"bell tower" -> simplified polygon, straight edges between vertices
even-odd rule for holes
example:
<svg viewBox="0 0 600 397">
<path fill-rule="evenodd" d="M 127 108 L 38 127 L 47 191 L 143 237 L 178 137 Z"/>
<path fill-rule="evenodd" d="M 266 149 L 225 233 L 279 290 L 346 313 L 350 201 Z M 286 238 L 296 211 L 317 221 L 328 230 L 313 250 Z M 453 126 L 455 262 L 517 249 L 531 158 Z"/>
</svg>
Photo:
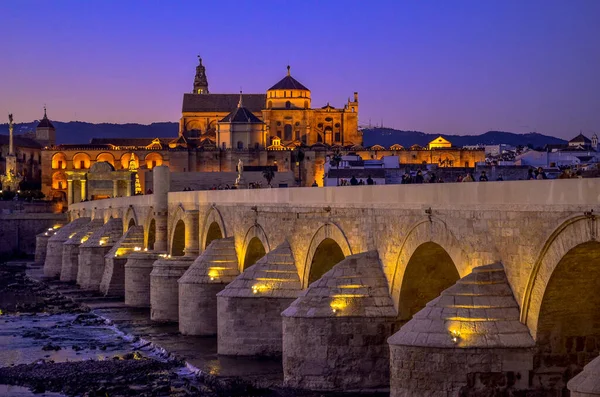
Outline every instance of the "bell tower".
<svg viewBox="0 0 600 397">
<path fill-rule="evenodd" d="M 598 150 L 598 138 L 597 134 L 594 133 L 592 136 L 591 141 L 591 145 L 594 150 Z"/>
<path fill-rule="evenodd" d="M 54 146 L 56 143 L 56 129 L 48 118 L 47 115 L 46 108 L 44 105 L 44 116 L 40 121 L 36 128 L 36 140 L 43 146 Z"/>
<path fill-rule="evenodd" d="M 202 58 L 198 55 L 199 64 L 196 68 L 196 74 L 194 80 L 194 85 L 193 94 L 208 94 L 209 92 L 208 87 L 208 83 L 205 68 L 202 63 Z"/>
</svg>

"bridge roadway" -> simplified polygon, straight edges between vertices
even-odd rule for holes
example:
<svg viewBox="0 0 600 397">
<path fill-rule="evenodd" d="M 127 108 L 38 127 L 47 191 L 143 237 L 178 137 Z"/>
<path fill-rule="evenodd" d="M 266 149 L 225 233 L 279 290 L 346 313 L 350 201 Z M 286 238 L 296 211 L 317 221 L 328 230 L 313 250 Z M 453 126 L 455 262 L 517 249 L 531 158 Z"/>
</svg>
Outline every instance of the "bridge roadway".
<svg viewBox="0 0 600 397">
<path fill-rule="evenodd" d="M 342 187 L 170 192 L 168 167 L 155 167 L 155 194 L 78 203 L 69 207 L 70 222 L 50 237 L 38 236 L 39 245 L 49 244 L 44 269 L 47 276 L 69 275 L 83 287 L 124 295 L 127 304 L 149 306 L 155 321 L 178 321 L 182 334 L 217 335 L 219 354 L 281 356 L 287 386 L 325 390 L 345 390 L 390 387 L 392 396 L 457 395 L 463 390 L 498 389 L 565 389 L 567 381 L 599 354 L 600 344 L 600 248 L 597 215 L 600 211 L 600 179 L 585 179 Z"/>
</svg>

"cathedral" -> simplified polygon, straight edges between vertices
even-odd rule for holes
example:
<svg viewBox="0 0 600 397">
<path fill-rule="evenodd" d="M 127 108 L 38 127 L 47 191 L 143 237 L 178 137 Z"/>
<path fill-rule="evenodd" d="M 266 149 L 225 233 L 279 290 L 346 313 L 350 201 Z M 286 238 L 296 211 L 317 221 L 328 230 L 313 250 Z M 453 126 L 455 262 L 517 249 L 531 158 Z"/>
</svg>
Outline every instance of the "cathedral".
<svg viewBox="0 0 600 397">
<path fill-rule="evenodd" d="M 263 94 L 218 94 L 210 93 L 206 71 L 200 57 L 196 72 L 192 93 L 184 94 L 179 134 L 189 141 L 198 141 L 200 146 L 203 142 L 214 142 L 220 149 L 267 149 L 276 142 L 285 147 L 310 146 L 319 143 L 331 146 L 350 147 L 354 145 L 362 145 L 362 136 L 358 128 L 358 93 L 354 92 L 352 100 L 348 99 L 344 107 L 336 108 L 328 103 L 324 106 L 316 108 L 312 107 L 310 90 L 292 76 L 290 66 L 287 67 L 287 74 Z"/>
</svg>

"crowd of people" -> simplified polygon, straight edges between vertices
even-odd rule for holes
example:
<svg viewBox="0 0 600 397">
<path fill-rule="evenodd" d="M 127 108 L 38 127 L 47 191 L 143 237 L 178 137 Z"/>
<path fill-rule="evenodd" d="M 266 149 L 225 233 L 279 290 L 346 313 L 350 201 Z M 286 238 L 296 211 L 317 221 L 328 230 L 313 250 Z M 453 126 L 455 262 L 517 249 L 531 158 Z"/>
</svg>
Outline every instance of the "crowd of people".
<svg viewBox="0 0 600 397">
<path fill-rule="evenodd" d="M 372 178 L 370 174 L 366 180 L 362 179 L 358 179 L 354 176 L 353 175 L 351 179 L 340 179 L 339 184 L 339 186 L 347 186 L 368 185 L 375 185 L 376 183 Z"/>
</svg>

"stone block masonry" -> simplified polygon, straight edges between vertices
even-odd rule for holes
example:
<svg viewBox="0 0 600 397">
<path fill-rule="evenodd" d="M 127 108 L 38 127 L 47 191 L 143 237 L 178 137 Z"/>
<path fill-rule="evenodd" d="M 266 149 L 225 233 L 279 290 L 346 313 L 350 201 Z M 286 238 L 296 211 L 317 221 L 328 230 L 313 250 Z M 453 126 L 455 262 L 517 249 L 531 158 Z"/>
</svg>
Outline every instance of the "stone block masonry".
<svg viewBox="0 0 600 397">
<path fill-rule="evenodd" d="M 125 304 L 129 306 L 138 307 L 150 307 L 150 275 L 152 271 L 154 262 L 161 257 L 156 252 L 147 252 L 143 251 L 129 254 L 125 267 Z"/>
<path fill-rule="evenodd" d="M 176 257 L 174 258 L 161 258 L 155 261 L 153 265 L 153 269 L 150 275 L 150 290 L 151 312 L 151 320 L 159 322 L 179 322 L 179 294 L 177 281 L 191 265 L 194 259 L 189 257 Z"/>
<path fill-rule="evenodd" d="M 218 353 L 226 355 L 245 355 L 278 356 L 282 354 L 282 321 L 281 314 L 298 296 L 301 291 L 301 285 L 290 247 L 288 242 L 284 242 L 246 270 L 217 294 L 218 320 Z"/>
<path fill-rule="evenodd" d="M 115 243 L 122 237 L 123 227 L 123 220 L 120 218 L 110 218 L 101 228 L 96 231 L 84 242 L 79 246 L 79 270 L 77 276 L 77 283 L 82 289 L 98 290 L 104 273 L 105 265 L 105 256 L 112 248 Z"/>
<path fill-rule="evenodd" d="M 79 268 L 79 246 L 84 242 L 97 230 L 102 227 L 104 223 L 102 219 L 93 219 L 91 222 L 84 226 L 78 231 L 71 234 L 69 239 L 63 244 L 63 253 L 62 266 L 60 276 L 60 281 L 76 281 Z"/>
<path fill-rule="evenodd" d="M 389 380 L 389 351 L 385 341 L 395 326 L 397 314 L 389 294 L 386 281 L 376 251 L 349 256 L 336 265 L 320 279 L 309 286 L 283 313 L 283 358 L 284 382 L 286 386 L 316 390 L 349 390 L 387 387 Z"/>
<path fill-rule="evenodd" d="M 62 269 L 63 249 L 63 243 L 67 241 L 73 233 L 75 233 L 89 223 L 91 219 L 87 217 L 83 217 L 76 219 L 58 230 L 48 241 L 47 246 L 47 252 L 44 264 L 44 273 L 45 277 L 56 277 L 60 275 Z"/>
<path fill-rule="evenodd" d="M 179 328 L 181 333 L 185 335 L 201 335 L 205 336 L 217 334 L 217 294 L 239 274 L 238 261 L 233 238 L 225 238 L 212 241 L 205 251 L 199 256 L 185 273 L 178 281 L 179 287 Z"/>
<path fill-rule="evenodd" d="M 124 296 L 125 292 L 125 265 L 127 261 L 127 257 L 132 253 L 141 250 L 144 244 L 144 240 L 143 227 L 134 225 L 117 241 L 105 257 L 105 267 L 100 286 L 100 292 L 106 295 Z"/>
</svg>

